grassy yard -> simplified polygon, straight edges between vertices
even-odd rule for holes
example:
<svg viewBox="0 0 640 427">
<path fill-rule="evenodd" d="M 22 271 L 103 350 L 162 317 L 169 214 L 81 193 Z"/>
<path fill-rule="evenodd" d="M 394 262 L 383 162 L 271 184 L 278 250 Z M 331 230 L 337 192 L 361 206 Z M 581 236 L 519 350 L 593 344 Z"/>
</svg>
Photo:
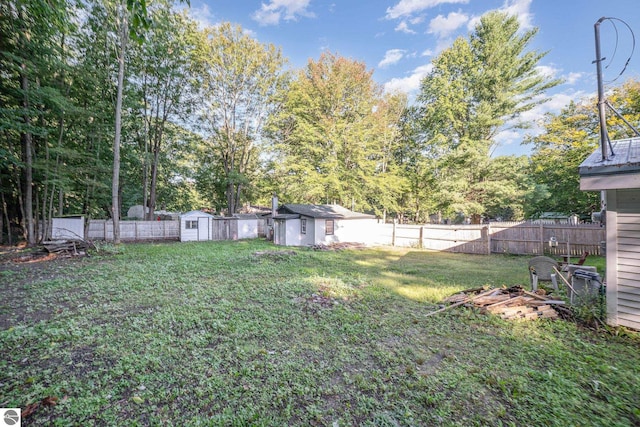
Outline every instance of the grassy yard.
<svg viewBox="0 0 640 427">
<path fill-rule="evenodd" d="M 444 425 L 619 426 L 640 425 L 640 339 L 633 333 L 610 334 L 583 329 L 567 321 L 506 322 L 462 307 L 426 318 L 442 298 L 462 289 L 488 284 L 496 286 L 528 283 L 527 258 L 504 256 L 474 256 L 405 249 L 376 249 L 322 252 L 300 249 L 294 254 L 254 256 L 255 251 L 284 250 L 259 241 L 123 245 L 113 254 L 29 264 L 0 263 L 0 406 L 34 410 L 22 425 L 142 425 L 281 426 L 285 425 L 372 426 Z"/>
</svg>

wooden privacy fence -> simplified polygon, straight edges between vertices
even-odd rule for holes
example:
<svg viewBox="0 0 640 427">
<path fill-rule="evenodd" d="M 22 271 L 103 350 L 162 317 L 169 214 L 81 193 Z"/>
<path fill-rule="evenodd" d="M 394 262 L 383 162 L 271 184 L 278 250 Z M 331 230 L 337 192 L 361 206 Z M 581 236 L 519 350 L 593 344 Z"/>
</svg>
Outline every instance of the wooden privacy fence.
<svg viewBox="0 0 640 427">
<path fill-rule="evenodd" d="M 120 240 L 125 241 L 154 240 L 178 240 L 180 236 L 180 220 L 170 220 L 168 221 L 120 221 Z M 90 240 L 113 240 L 113 222 L 110 220 L 90 220 L 88 226 L 86 239 Z"/>
<path fill-rule="evenodd" d="M 512 223 L 494 223 L 478 225 L 406 225 L 384 224 L 381 229 L 380 243 L 396 246 L 407 246 L 444 251 L 477 254 L 501 253 L 519 255 L 539 255 L 546 254 L 580 256 L 585 250 L 594 255 L 602 255 L 601 242 L 606 241 L 605 228 L 598 225 L 588 224 L 571 225 L 565 224 L 539 224 L 527 222 L 516 222 Z M 558 245 L 552 248 L 549 243 L 553 236 Z"/>
</svg>

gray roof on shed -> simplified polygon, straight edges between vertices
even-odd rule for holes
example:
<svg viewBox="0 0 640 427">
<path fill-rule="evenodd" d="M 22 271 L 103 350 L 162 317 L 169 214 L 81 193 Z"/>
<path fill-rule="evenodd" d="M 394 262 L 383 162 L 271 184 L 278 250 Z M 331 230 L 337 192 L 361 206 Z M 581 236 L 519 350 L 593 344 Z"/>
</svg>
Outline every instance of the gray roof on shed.
<svg viewBox="0 0 640 427">
<path fill-rule="evenodd" d="M 338 205 L 323 205 L 301 204 L 285 204 L 278 209 L 278 214 L 297 214 L 309 217 L 316 218 L 341 219 L 372 219 L 376 216 L 367 214 L 355 212 Z"/>
<path fill-rule="evenodd" d="M 615 154 L 603 162 L 600 148 L 593 153 L 580 165 L 579 170 L 580 176 L 606 175 L 614 175 L 638 172 L 640 171 L 640 137 L 631 138 L 612 141 L 613 153 Z"/>
</svg>

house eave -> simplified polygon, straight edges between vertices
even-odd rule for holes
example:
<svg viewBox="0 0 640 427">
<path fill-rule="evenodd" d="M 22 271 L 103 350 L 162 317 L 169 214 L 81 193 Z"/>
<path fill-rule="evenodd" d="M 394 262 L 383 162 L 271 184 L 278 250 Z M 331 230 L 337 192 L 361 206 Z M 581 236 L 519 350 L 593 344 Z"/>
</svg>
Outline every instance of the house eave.
<svg viewBox="0 0 640 427">
<path fill-rule="evenodd" d="M 634 171 L 636 172 L 604 174 L 581 175 L 580 182 L 580 189 L 583 191 L 594 191 L 618 189 L 623 189 L 640 188 L 640 171 Z"/>
</svg>

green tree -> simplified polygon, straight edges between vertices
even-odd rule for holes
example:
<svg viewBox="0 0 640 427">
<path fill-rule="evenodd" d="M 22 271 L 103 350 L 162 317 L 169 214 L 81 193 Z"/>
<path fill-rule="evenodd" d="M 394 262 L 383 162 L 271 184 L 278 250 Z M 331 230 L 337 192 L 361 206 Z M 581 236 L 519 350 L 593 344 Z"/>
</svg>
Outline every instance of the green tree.
<svg viewBox="0 0 640 427">
<path fill-rule="evenodd" d="M 185 13 L 178 13 L 171 10 L 171 3 L 161 0 L 148 9 L 151 22 L 145 33 L 144 42 L 132 45 L 131 53 L 130 80 L 134 90 L 132 94 L 140 103 L 141 119 L 137 116 L 132 117 L 135 123 L 144 123 L 143 127 L 138 129 L 142 148 L 142 204 L 148 207 L 147 219 L 153 219 L 157 201 L 158 174 L 161 152 L 165 147 L 165 130 L 169 122 L 185 119 L 192 113 L 190 98 L 194 95 L 193 62 L 193 54 L 196 44 L 196 23 L 188 18 Z"/>
<path fill-rule="evenodd" d="M 200 118 L 200 125 L 210 152 L 209 158 L 214 164 L 203 164 L 203 167 L 220 171 L 220 183 L 223 188 L 228 215 L 235 213 L 242 199 L 243 191 L 251 185 L 251 178 L 257 168 L 259 152 L 258 147 L 266 118 L 277 106 L 276 94 L 287 79 L 282 70 L 285 62 L 279 49 L 271 45 L 263 45 L 245 33 L 240 26 L 223 23 L 215 27 L 205 29 L 202 34 L 198 55 L 201 67 L 200 73 L 204 111 Z"/>
<path fill-rule="evenodd" d="M 450 48 L 442 52 L 433 62 L 433 70 L 422 82 L 420 94 L 418 98 L 421 108 L 421 126 L 427 151 L 436 162 L 432 169 L 434 176 L 432 180 L 437 186 L 433 193 L 437 201 L 437 208 L 449 215 L 459 211 L 477 218 L 499 201 L 495 199 L 498 193 L 489 190 L 497 185 L 493 181 L 491 153 L 496 143 L 495 137 L 501 130 L 526 127 L 526 123 L 518 122 L 518 116 L 546 100 L 543 95 L 546 90 L 561 82 L 542 75 L 536 67 L 546 53 L 528 49 L 538 29 L 521 31 L 516 17 L 499 12 L 492 12 L 483 16 L 468 39 L 458 38 Z"/>
<path fill-rule="evenodd" d="M 46 176 L 46 154 L 50 137 L 54 138 L 57 128 L 62 128 L 62 115 L 66 102 L 61 90 L 64 85 L 64 61 L 65 37 L 71 30 L 70 18 L 65 1 L 33 1 L 11 0 L 0 4 L 0 67 L 2 74 L 0 81 L 0 98 L 2 102 L 0 110 L 0 128 L 5 139 L 0 147 L 0 178 L 2 182 L 3 212 L 8 227 L 12 218 L 20 218 L 28 245 L 36 244 L 39 193 L 42 189 L 41 185 Z M 19 212 L 9 213 L 10 208 L 5 206 L 7 197 L 12 206 L 19 206 Z"/>
<path fill-rule="evenodd" d="M 400 141 L 400 118 L 405 107 L 406 100 L 399 96 L 383 96 L 381 87 L 375 83 L 365 64 L 329 53 L 323 53 L 317 61 L 310 60 L 306 68 L 300 71 L 287 90 L 282 108 L 274 118 L 271 125 L 275 156 L 279 160 L 275 165 L 281 193 L 285 199 L 315 203 L 338 203 L 357 209 L 373 209 L 380 214 L 389 209 L 395 209 L 397 200 L 403 189 L 404 184 L 395 166 L 393 153 Z"/>
</svg>

